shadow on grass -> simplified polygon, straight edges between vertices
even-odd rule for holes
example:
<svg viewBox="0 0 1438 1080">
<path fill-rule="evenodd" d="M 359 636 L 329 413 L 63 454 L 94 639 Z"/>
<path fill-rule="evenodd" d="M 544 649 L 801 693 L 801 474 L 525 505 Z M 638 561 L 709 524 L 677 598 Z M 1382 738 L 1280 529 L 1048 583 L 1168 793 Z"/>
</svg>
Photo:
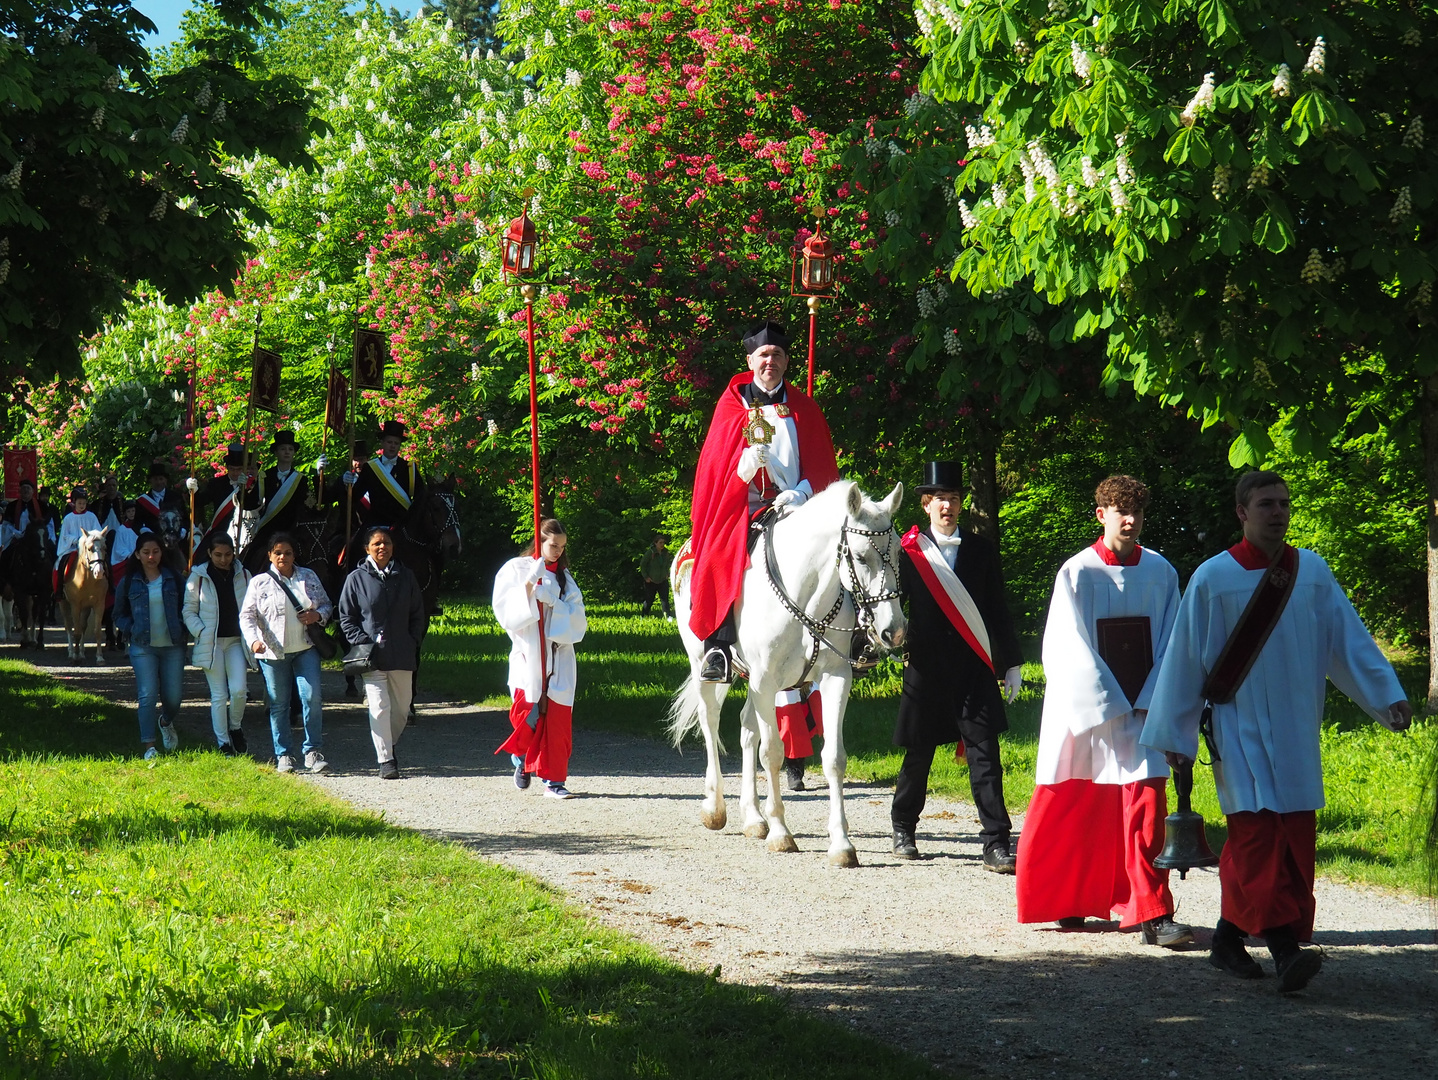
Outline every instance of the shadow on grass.
<svg viewBox="0 0 1438 1080">
<path fill-rule="evenodd" d="M 136 723 L 133 711 L 56 683 L 53 677 L 12 660 L 0 660 L 0 748 L 0 761 L 24 755 L 57 755 L 83 757 L 103 757 L 132 753 L 136 745 Z M 130 678 L 129 672 L 117 677 Z"/>
</svg>

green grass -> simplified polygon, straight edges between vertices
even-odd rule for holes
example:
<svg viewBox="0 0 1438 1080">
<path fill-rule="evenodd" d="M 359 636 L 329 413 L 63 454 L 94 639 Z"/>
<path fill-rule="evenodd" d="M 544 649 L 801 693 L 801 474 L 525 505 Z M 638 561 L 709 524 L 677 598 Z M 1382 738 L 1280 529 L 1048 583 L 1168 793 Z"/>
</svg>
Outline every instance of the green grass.
<svg viewBox="0 0 1438 1080">
<path fill-rule="evenodd" d="M 1418 722 L 1410 734 L 1399 736 L 1378 727 L 1343 696 L 1331 690 L 1322 740 L 1328 805 L 1319 815 L 1319 866 L 1329 876 L 1413 891 L 1423 890 L 1428 876 L 1421 850 L 1423 785 L 1438 747 L 1438 721 Z M 671 695 L 688 671 L 677 630 L 659 618 L 637 616 L 637 604 L 595 605 L 590 611 L 590 629 L 580 648 L 580 674 L 574 721 L 579 725 L 663 739 L 663 719 Z M 445 615 L 434 623 L 425 648 L 424 685 L 469 700 L 507 705 L 505 681 L 509 643 L 485 604 L 469 601 L 447 601 Z M 851 778 L 893 784 L 903 755 L 891 742 L 901 676 L 898 666 L 890 662 L 856 683 L 846 717 L 845 736 Z M 1012 812 L 1021 811 L 1031 801 L 1043 688 L 1042 667 L 1029 663 L 1020 699 L 1008 709 L 1011 728 L 1002 738 L 1006 800 Z M 940 752 L 930 775 L 931 792 L 969 799 L 967 766 Z M 1211 843 L 1217 848 L 1225 834 L 1210 769 L 1198 767 L 1193 805 L 1208 818 Z M 1421 701 L 1426 691 L 1427 655 L 1395 654 L 1395 664 L 1412 701 Z M 730 694 L 721 728 L 727 746 L 737 746 L 737 718 L 742 689 Z"/>
<path fill-rule="evenodd" d="M 63 688 L 27 666 L 0 661 L 0 933 L 0 1077 L 725 1077 L 902 1077 L 934 1075 L 921 1062 L 792 1009 L 775 997 L 675 967 L 648 949 L 577 914 L 553 890 L 450 846 L 397 829 L 248 761 L 195 750 L 148 763 L 128 755 L 136 742 L 133 714 Z"/>
</svg>

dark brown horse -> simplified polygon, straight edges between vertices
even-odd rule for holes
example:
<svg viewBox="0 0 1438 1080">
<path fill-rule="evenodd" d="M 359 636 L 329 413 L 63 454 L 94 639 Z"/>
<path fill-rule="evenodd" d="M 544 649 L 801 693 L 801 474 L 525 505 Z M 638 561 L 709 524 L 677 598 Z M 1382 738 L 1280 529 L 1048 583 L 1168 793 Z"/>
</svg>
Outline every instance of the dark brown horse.
<svg viewBox="0 0 1438 1080">
<path fill-rule="evenodd" d="M 8 545 L 0 559 L 0 579 L 9 585 L 14 601 L 14 621 L 20 632 L 20 644 L 23 649 L 27 644 L 43 650 L 44 628 L 52 601 L 52 572 L 56 556 L 56 546 L 45 523 L 32 521 L 23 532 Z"/>
</svg>

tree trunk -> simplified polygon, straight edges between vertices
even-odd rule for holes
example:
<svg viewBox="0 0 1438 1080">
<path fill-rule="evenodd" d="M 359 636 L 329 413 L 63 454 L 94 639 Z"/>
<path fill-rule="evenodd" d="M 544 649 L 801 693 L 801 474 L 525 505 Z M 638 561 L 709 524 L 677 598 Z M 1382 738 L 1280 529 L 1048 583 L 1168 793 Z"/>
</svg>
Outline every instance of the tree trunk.
<svg viewBox="0 0 1438 1080">
<path fill-rule="evenodd" d="M 969 520 L 974 531 L 992 542 L 997 549 L 1000 540 L 999 519 L 999 496 L 997 476 L 997 461 L 998 433 L 981 429 L 974 432 L 967 445 L 964 461 L 965 468 L 968 472 L 970 493 Z"/>
<path fill-rule="evenodd" d="M 1424 380 L 1420 404 L 1424 473 L 1427 501 L 1427 582 L 1429 634 L 1430 670 L 1427 698 L 1427 712 L 1438 712 L 1438 373 Z"/>
</svg>

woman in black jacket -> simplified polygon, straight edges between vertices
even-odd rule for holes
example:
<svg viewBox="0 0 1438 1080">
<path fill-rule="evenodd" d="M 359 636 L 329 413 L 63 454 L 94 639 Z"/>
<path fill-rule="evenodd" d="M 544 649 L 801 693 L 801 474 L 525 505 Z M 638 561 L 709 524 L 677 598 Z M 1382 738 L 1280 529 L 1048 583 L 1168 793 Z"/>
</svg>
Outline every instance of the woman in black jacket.
<svg viewBox="0 0 1438 1080">
<path fill-rule="evenodd" d="M 371 645 L 371 669 L 363 674 L 372 735 L 382 779 L 398 779 L 400 774 L 393 748 L 405 726 L 412 696 L 414 674 L 418 664 L 419 646 L 428 624 L 419 583 L 410 570 L 394 561 L 394 543 L 387 527 L 371 527 L 362 538 L 367 556 L 345 580 L 339 604 L 339 619 L 345 639 L 353 645 Z"/>
</svg>

